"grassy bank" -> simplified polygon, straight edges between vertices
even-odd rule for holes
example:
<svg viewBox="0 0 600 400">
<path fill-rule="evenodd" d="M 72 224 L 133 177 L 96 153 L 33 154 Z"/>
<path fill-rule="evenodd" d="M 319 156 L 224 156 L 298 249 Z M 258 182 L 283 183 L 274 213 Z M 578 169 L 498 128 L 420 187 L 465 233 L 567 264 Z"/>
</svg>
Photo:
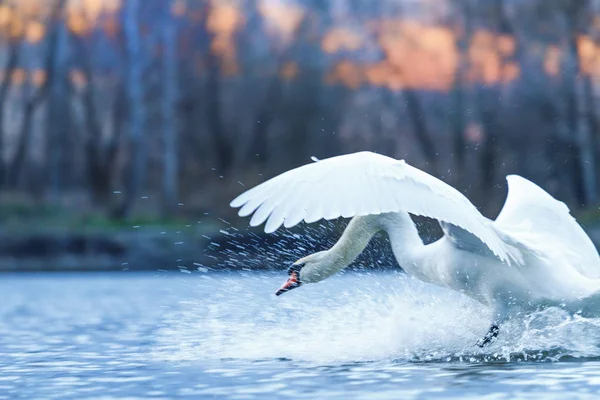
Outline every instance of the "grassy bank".
<svg viewBox="0 0 600 400">
<path fill-rule="evenodd" d="M 18 271 L 106 271 L 179 270 L 185 272 L 215 268 L 248 269 L 279 268 L 281 263 L 329 247 L 345 224 L 330 223 L 322 227 L 301 225 L 293 230 L 275 235 L 265 235 L 260 228 L 248 229 L 246 219 L 235 220 L 239 226 L 233 226 L 228 222 L 210 215 L 194 216 L 179 215 L 163 219 L 150 214 L 139 214 L 127 220 L 108 219 L 103 213 L 55 204 L 37 204 L 30 202 L 5 202 L 0 205 L 0 272 Z M 600 245 L 600 212 L 596 210 L 587 210 L 576 214 L 577 219 L 584 227 L 596 245 Z M 366 265 L 393 264 L 388 251 L 377 248 L 381 243 L 376 242 L 368 248 L 367 255 L 358 261 Z M 431 224 L 421 224 L 422 231 L 429 232 L 435 231 Z M 300 236 L 292 237 L 294 232 Z"/>
<path fill-rule="evenodd" d="M 0 205 L 0 271 L 78 271 L 147 270 L 187 268 L 198 262 L 195 257 L 207 245 L 208 237 L 221 229 L 210 217 L 201 221 L 194 221 L 183 215 L 166 218 L 140 213 L 128 219 L 110 219 L 105 213 L 82 207 L 70 207 L 64 204 L 41 203 L 20 199 L 20 201 L 3 201 Z"/>
</svg>

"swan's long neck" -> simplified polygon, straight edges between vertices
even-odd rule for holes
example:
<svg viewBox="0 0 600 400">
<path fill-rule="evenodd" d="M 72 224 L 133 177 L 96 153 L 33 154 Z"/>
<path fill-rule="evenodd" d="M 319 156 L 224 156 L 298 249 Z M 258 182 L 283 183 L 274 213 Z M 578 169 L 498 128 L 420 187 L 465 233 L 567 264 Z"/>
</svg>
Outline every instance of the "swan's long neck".
<svg viewBox="0 0 600 400">
<path fill-rule="evenodd" d="M 307 268 L 302 270 L 302 280 L 308 283 L 320 281 L 336 273 L 350 265 L 365 248 L 375 233 L 381 230 L 388 232 L 394 254 L 399 264 L 408 272 L 417 268 L 420 251 L 424 245 L 412 220 L 407 213 L 386 213 L 386 214 L 362 216 L 353 218 L 336 244 L 329 250 L 323 253 L 320 268 Z"/>
<path fill-rule="evenodd" d="M 421 260 L 422 249 L 425 247 L 419 235 L 415 225 L 408 213 L 391 213 L 380 215 L 380 222 L 382 227 L 388 234 L 394 255 L 400 266 L 406 271 L 414 274 L 418 268 Z"/>
</svg>

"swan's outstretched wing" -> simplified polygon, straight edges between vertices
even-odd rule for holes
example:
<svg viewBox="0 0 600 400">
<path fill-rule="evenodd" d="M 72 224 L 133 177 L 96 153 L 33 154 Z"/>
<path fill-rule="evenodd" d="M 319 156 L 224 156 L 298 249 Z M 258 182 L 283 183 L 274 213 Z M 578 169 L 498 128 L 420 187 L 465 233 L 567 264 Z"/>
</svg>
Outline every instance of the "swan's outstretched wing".
<svg viewBox="0 0 600 400">
<path fill-rule="evenodd" d="M 292 227 L 303 220 L 308 223 L 326 219 L 403 211 L 444 221 L 468 231 L 481 240 L 498 258 L 509 263 L 513 260 L 519 261 L 519 252 L 502 241 L 487 218 L 483 217 L 464 195 L 440 180 L 399 160 L 369 152 L 361 152 L 326 159 L 302 166 L 279 175 L 245 192 L 232 201 L 230 205 L 235 208 L 240 207 L 239 216 L 247 216 L 254 213 L 249 225 L 257 226 L 266 221 L 265 232 L 273 232 L 281 226 Z"/>
<path fill-rule="evenodd" d="M 581 274 L 590 278 L 600 278 L 600 257 L 596 248 L 591 240 L 582 228 L 570 214 L 568 207 L 562 202 L 555 199 L 540 187 L 525 178 L 515 175 L 508 175 L 507 179 L 508 185 L 508 194 L 505 204 L 493 225 L 499 234 L 507 243 L 513 241 L 515 245 L 542 257 L 548 258 L 552 265 L 562 268 L 571 266 Z"/>
</svg>

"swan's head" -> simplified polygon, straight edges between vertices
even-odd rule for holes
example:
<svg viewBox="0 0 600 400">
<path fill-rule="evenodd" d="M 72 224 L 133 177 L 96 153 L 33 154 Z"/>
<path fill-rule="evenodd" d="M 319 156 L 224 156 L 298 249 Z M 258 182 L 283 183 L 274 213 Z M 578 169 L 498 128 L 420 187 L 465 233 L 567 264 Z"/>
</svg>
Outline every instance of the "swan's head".
<svg viewBox="0 0 600 400">
<path fill-rule="evenodd" d="M 308 256 L 301 259 L 292 264 L 288 271 L 289 278 L 276 293 L 277 296 L 296 288 L 305 283 L 313 283 L 318 282 L 330 276 L 338 270 L 336 263 L 332 258 L 328 256 L 328 252 L 323 251 Z"/>
</svg>

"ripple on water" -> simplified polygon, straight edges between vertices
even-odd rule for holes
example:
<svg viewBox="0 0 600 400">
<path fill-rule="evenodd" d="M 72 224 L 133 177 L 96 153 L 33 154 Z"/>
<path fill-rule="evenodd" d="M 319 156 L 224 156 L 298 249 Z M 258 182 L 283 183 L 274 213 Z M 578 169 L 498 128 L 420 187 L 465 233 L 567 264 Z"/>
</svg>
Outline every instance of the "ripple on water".
<svg viewBox="0 0 600 400">
<path fill-rule="evenodd" d="M 109 278 L 16 278 L 0 280 L 0 319 L 0 399 L 25 398 L 119 399 L 124 398 L 344 398 L 419 398 L 442 397 L 467 398 L 596 398 L 600 393 L 600 321 L 571 316 L 559 309 L 548 309 L 503 326 L 498 342 L 482 351 L 473 344 L 487 331 L 490 312 L 459 294 L 436 288 L 396 273 L 343 274 L 317 285 L 308 285 L 279 298 L 272 294 L 286 274 L 247 273 L 243 274 L 215 274 L 209 279 L 186 275 L 184 279 Z"/>
</svg>

